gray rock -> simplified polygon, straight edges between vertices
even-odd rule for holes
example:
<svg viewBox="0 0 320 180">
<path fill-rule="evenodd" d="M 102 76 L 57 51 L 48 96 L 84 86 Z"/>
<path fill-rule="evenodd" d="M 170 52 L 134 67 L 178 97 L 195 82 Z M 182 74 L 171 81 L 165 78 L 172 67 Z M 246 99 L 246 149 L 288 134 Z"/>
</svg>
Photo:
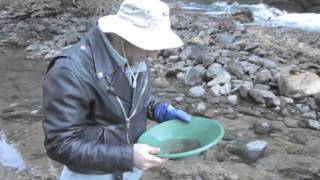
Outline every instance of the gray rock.
<svg viewBox="0 0 320 180">
<path fill-rule="evenodd" d="M 200 61 L 205 58 L 209 56 L 208 55 L 209 50 L 208 46 L 198 45 L 199 46 L 195 46 L 191 47 L 191 51 L 190 58 L 196 60 L 200 60 Z"/>
<path fill-rule="evenodd" d="M 245 74 L 242 66 L 240 62 L 238 61 L 232 61 L 228 62 L 227 66 L 227 70 L 239 78 L 242 78 Z"/>
<path fill-rule="evenodd" d="M 228 96 L 228 103 L 231 105 L 237 105 L 238 103 L 238 96 L 236 95 L 232 95 Z"/>
<path fill-rule="evenodd" d="M 229 83 L 231 79 L 231 78 L 230 74 L 227 71 L 226 72 L 222 66 L 216 63 L 214 63 L 208 68 L 207 72 L 207 76 L 212 78 L 214 79 L 209 82 L 208 82 L 207 86 L 210 87 L 217 84 L 222 84 Z"/>
<path fill-rule="evenodd" d="M 176 97 L 174 100 L 178 103 L 182 103 L 184 101 L 184 97 L 182 96 L 178 96 L 180 97 Z"/>
<path fill-rule="evenodd" d="M 298 126 L 298 121 L 295 119 L 289 117 L 285 117 L 284 121 L 283 122 L 287 127 L 292 128 L 297 128 Z"/>
<path fill-rule="evenodd" d="M 271 133 L 273 129 L 273 128 L 270 124 L 265 122 L 263 123 L 255 122 L 253 125 L 253 129 L 254 133 L 261 135 L 265 135 Z"/>
<path fill-rule="evenodd" d="M 260 46 L 258 45 L 260 44 L 254 43 L 250 43 L 246 44 L 246 46 L 244 48 L 245 51 L 252 51 Z"/>
<path fill-rule="evenodd" d="M 263 59 L 261 57 L 254 55 L 252 55 L 248 57 L 247 61 L 253 63 L 257 65 L 260 65 L 260 67 L 263 63 Z"/>
<path fill-rule="evenodd" d="M 217 96 L 221 96 L 220 91 L 220 86 L 221 85 L 218 84 L 214 85 L 210 88 L 209 93 L 213 95 L 214 96 L 219 97 Z"/>
<path fill-rule="evenodd" d="M 303 119 L 298 122 L 299 127 L 306 128 L 308 128 L 316 130 L 320 130 L 320 125 L 319 121 L 314 120 L 310 119 Z"/>
<path fill-rule="evenodd" d="M 278 66 L 276 63 L 269 59 L 264 58 L 263 63 L 263 67 L 270 69 L 275 68 L 279 67 Z"/>
<path fill-rule="evenodd" d="M 276 106 L 280 106 L 280 101 L 278 97 L 274 95 L 274 93 L 270 91 L 255 89 L 251 89 L 250 91 L 249 89 L 249 94 L 256 102 L 264 104 Z"/>
<path fill-rule="evenodd" d="M 260 158 L 263 153 L 267 147 L 268 146 L 268 142 L 259 140 L 255 140 L 257 141 L 252 141 L 247 143 L 242 141 L 237 141 L 235 145 L 232 145 L 228 147 L 229 152 L 230 152 L 240 157 L 244 162 L 249 164 L 255 161 Z"/>
<path fill-rule="evenodd" d="M 189 89 L 189 96 L 194 97 L 201 97 L 205 95 L 205 89 L 201 86 L 196 86 Z"/>
<path fill-rule="evenodd" d="M 181 72 L 180 71 L 177 75 L 177 79 L 180 81 L 184 81 L 185 79 L 185 74 Z"/>
<path fill-rule="evenodd" d="M 220 87 L 220 94 L 223 95 L 229 94 L 231 91 L 231 83 L 229 82 L 227 83 L 226 83 L 221 86 Z"/>
<path fill-rule="evenodd" d="M 280 92 L 281 93 L 289 97 L 296 98 L 298 98 L 313 95 L 319 93 L 320 93 L 320 77 L 316 74 L 309 72 L 307 72 L 295 73 L 288 68 L 288 69 L 283 70 L 280 74 L 278 81 L 278 85 Z"/>
<path fill-rule="evenodd" d="M 306 104 L 296 104 L 296 108 L 299 112 L 304 113 L 310 112 L 311 110 L 310 106 Z"/>
<path fill-rule="evenodd" d="M 218 33 L 220 34 L 216 34 L 215 41 L 221 44 L 226 45 L 233 43 L 235 38 L 234 37 L 234 36 L 227 33 Z"/>
<path fill-rule="evenodd" d="M 255 84 L 253 88 L 255 89 L 264 90 L 270 90 L 270 86 L 269 85 L 259 84 Z"/>
<path fill-rule="evenodd" d="M 169 86 L 171 84 L 164 78 L 158 78 L 154 80 L 153 83 L 154 86 L 160 88 L 165 88 Z"/>
<path fill-rule="evenodd" d="M 272 76 L 269 70 L 265 69 L 260 71 L 256 74 L 256 77 L 255 82 L 258 83 L 264 83 L 269 82 L 272 78 Z"/>
<path fill-rule="evenodd" d="M 314 111 L 309 111 L 311 112 L 306 112 L 302 114 L 303 119 L 304 118 L 316 120 L 317 118 L 316 112 Z"/>
<path fill-rule="evenodd" d="M 183 50 L 180 54 L 181 61 L 182 60 L 184 61 L 190 58 L 190 56 L 192 53 L 191 47 L 188 47 L 184 49 Z"/>
<path fill-rule="evenodd" d="M 212 55 L 210 56 L 205 57 L 202 59 L 202 63 L 204 67 L 208 67 L 209 66 L 215 62 L 215 57 L 213 57 Z"/>
<path fill-rule="evenodd" d="M 199 114 L 203 115 L 206 111 L 206 104 L 203 102 L 199 102 L 201 103 L 196 104 L 195 108 L 198 114 Z"/>
<path fill-rule="evenodd" d="M 188 69 L 184 77 L 184 78 L 185 85 L 193 86 L 194 85 L 200 82 L 201 82 L 203 74 L 205 73 L 205 68 L 201 66 L 195 66 L 197 67 L 192 67 L 188 68 Z"/>
</svg>

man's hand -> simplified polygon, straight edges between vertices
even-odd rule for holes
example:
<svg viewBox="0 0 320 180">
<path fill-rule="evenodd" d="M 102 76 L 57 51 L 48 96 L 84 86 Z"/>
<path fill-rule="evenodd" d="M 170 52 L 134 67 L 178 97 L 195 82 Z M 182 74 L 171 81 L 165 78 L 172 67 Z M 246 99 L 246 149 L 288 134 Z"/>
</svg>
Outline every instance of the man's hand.
<svg viewBox="0 0 320 180">
<path fill-rule="evenodd" d="M 165 160 L 152 155 L 160 152 L 160 148 L 151 147 L 151 146 L 144 144 L 134 144 L 133 148 L 134 152 L 134 166 L 142 170 L 147 170 L 147 169 L 159 166 L 167 160 Z"/>
<path fill-rule="evenodd" d="M 185 122 L 189 122 L 192 120 L 192 116 L 184 111 L 179 109 L 174 108 L 171 104 L 167 103 L 162 103 L 155 108 L 155 113 L 154 111 L 155 117 L 160 123 L 163 122 L 174 119 L 178 119 Z"/>
</svg>

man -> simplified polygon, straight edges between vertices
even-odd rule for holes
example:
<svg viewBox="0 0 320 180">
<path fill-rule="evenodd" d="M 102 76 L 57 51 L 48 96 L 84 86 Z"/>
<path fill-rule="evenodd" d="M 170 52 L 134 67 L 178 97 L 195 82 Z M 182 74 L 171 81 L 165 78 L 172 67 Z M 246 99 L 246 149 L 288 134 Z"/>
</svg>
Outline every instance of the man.
<svg viewBox="0 0 320 180">
<path fill-rule="evenodd" d="M 45 146 L 49 157 L 63 164 L 64 168 L 61 174 L 61 180 L 84 180 L 93 179 L 97 180 L 118 179 L 139 179 L 143 171 L 161 164 L 165 161 L 155 156 L 160 150 L 159 148 L 136 143 L 138 138 L 145 130 L 147 117 L 161 123 L 173 119 L 179 119 L 186 122 L 191 121 L 191 116 L 183 111 L 173 108 L 170 104 L 160 102 L 151 96 L 150 82 L 146 60 L 155 54 L 156 50 L 179 47 L 183 45 L 179 37 L 170 29 L 169 12 L 168 6 L 159 0 L 125 0 L 121 5 L 117 14 L 105 16 L 99 19 L 97 27 L 93 28 L 82 40 L 56 57 L 49 65 L 46 77 L 43 82 L 43 103 L 44 117 L 43 126 L 45 134 Z"/>
</svg>

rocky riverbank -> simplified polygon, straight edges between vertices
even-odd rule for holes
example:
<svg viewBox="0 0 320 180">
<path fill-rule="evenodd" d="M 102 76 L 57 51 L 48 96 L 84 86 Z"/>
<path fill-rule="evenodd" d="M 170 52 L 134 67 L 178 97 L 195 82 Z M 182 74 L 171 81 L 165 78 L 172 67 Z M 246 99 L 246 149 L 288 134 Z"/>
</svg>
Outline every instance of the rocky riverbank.
<svg viewBox="0 0 320 180">
<path fill-rule="evenodd" d="M 320 179 L 320 125 L 318 113 L 320 85 L 320 68 L 319 64 L 320 54 L 319 33 L 306 32 L 279 28 L 269 28 L 244 24 L 253 20 L 249 12 L 240 12 L 233 15 L 225 15 L 218 17 L 211 17 L 201 14 L 178 9 L 179 5 L 172 4 L 172 24 L 174 29 L 182 38 L 185 43 L 184 48 L 160 52 L 158 58 L 152 62 L 151 70 L 156 95 L 197 116 L 204 116 L 216 119 L 224 125 L 226 133 L 222 142 L 198 158 L 185 161 L 170 161 L 162 167 L 147 172 L 144 179 L 210 179 L 233 180 L 264 179 L 280 180 L 287 179 Z M 6 89 L 1 96 L 0 129 L 6 133 L 9 140 L 17 144 L 27 164 L 27 169 L 18 173 L 17 179 L 56 179 L 60 166 L 48 160 L 42 146 L 43 135 L 41 129 L 41 93 L 40 84 L 45 66 L 52 56 L 78 41 L 89 28 L 93 26 L 95 18 L 71 5 L 66 6 L 68 11 L 62 11 L 59 2 L 48 1 L 42 4 L 25 4 L 18 11 L 14 5 L 0 7 L 0 23 L 5 25 L 0 31 L 2 52 L 1 63 L 1 89 Z M 14 177 L 14 171 L 0 166 L 0 177 Z M 19 51 L 12 51 L 12 46 L 19 47 Z"/>
</svg>

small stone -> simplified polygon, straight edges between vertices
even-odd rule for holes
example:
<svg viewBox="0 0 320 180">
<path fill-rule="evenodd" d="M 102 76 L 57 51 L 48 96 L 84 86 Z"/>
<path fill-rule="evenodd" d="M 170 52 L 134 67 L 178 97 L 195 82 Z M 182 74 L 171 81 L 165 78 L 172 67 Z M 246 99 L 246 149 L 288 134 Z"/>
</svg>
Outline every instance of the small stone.
<svg viewBox="0 0 320 180">
<path fill-rule="evenodd" d="M 286 117 L 283 122 L 287 127 L 292 128 L 297 128 L 298 126 L 298 121 L 295 119 L 288 117 Z"/>
<path fill-rule="evenodd" d="M 177 55 L 172 55 L 168 57 L 168 61 L 169 61 L 172 62 L 170 61 L 174 62 L 178 61 L 180 57 Z"/>
<path fill-rule="evenodd" d="M 180 54 L 180 56 L 181 60 L 185 61 L 185 60 L 189 59 L 190 55 L 191 57 L 192 51 L 190 47 L 188 47 L 184 49 L 183 50 Z"/>
<path fill-rule="evenodd" d="M 296 104 L 296 107 L 298 111 L 302 113 L 306 113 L 311 111 L 311 109 L 309 105 L 301 104 Z"/>
<path fill-rule="evenodd" d="M 232 95 L 228 96 L 228 103 L 231 105 L 237 105 L 238 103 L 238 96 L 236 95 Z"/>
<path fill-rule="evenodd" d="M 229 152 L 230 152 L 240 157 L 244 162 L 249 164 L 255 161 L 260 158 L 266 148 L 267 148 L 268 144 L 266 141 L 256 140 L 257 141 L 252 141 L 247 143 L 243 141 L 237 141 L 235 145 L 233 145 L 231 144 L 228 148 Z"/>
<path fill-rule="evenodd" d="M 262 123 L 256 122 L 253 124 L 253 127 L 254 133 L 258 134 L 263 135 L 269 134 L 273 129 L 273 127 L 269 124 L 265 122 L 266 123 Z"/>
<path fill-rule="evenodd" d="M 270 86 L 269 85 L 259 84 L 255 84 L 253 88 L 255 89 L 264 90 L 270 90 Z"/>
<path fill-rule="evenodd" d="M 271 60 L 265 58 L 263 61 L 263 67 L 268 68 L 269 69 L 278 67 L 278 65 L 274 62 Z"/>
<path fill-rule="evenodd" d="M 298 127 L 304 128 L 308 128 L 318 130 L 320 130 L 320 123 L 318 121 L 310 119 L 304 119 L 300 120 L 298 124 L 300 126 Z"/>
<path fill-rule="evenodd" d="M 245 75 L 244 70 L 241 63 L 238 61 L 231 61 L 227 63 L 227 68 L 229 72 L 230 72 L 239 78 L 241 78 Z"/>
<path fill-rule="evenodd" d="M 206 111 L 206 104 L 203 102 L 199 103 L 196 105 L 196 111 L 200 114 L 204 114 Z"/>
<path fill-rule="evenodd" d="M 205 89 L 201 86 L 194 86 L 196 87 L 192 87 L 189 91 L 189 95 L 192 97 L 201 97 L 205 95 Z"/>
<path fill-rule="evenodd" d="M 220 34 L 216 34 L 215 41 L 221 44 L 226 45 L 233 43 L 235 38 L 233 37 L 235 36 L 228 34 L 230 33 L 218 33 Z"/>
<path fill-rule="evenodd" d="M 184 97 L 180 96 L 178 98 L 177 96 L 174 100 L 178 103 L 182 103 L 184 101 Z"/>
<path fill-rule="evenodd" d="M 209 92 L 214 96 L 219 97 L 217 96 L 221 96 L 220 91 L 220 85 L 217 84 L 211 87 Z"/>
<path fill-rule="evenodd" d="M 280 101 L 278 97 L 274 95 L 274 93 L 270 91 L 254 89 L 250 89 L 252 90 L 249 90 L 249 95 L 257 102 L 263 104 L 269 104 L 275 106 L 280 106 Z"/>
<path fill-rule="evenodd" d="M 154 80 L 153 83 L 154 86 L 160 88 L 165 88 L 169 86 L 171 84 L 164 78 L 158 78 Z"/>
<path fill-rule="evenodd" d="M 272 76 L 269 70 L 265 69 L 260 71 L 256 74 L 256 77 L 255 82 L 258 83 L 262 83 L 269 82 L 272 78 Z"/>
<path fill-rule="evenodd" d="M 223 84 L 225 85 L 220 86 L 220 94 L 223 95 L 229 94 L 231 91 L 231 83 L 229 82 L 227 83 Z"/>
<path fill-rule="evenodd" d="M 201 66 L 198 66 L 194 67 L 190 67 L 187 71 L 184 78 L 185 85 L 189 85 L 191 86 L 195 85 L 200 82 L 201 82 L 203 74 L 205 73 L 205 68 Z"/>
</svg>

